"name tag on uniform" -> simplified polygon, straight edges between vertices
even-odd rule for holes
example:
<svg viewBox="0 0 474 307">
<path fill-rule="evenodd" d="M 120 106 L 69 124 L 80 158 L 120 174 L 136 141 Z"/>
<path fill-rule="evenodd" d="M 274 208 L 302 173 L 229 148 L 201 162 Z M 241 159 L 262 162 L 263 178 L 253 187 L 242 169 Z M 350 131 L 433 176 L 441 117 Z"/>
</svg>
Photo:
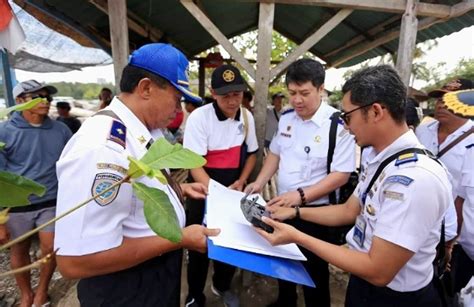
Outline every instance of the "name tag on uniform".
<svg viewBox="0 0 474 307">
<path fill-rule="evenodd" d="M 364 217 L 360 215 L 359 215 L 356 220 L 353 235 L 353 240 L 361 247 L 363 247 L 364 242 L 365 238 L 365 232 L 367 224 Z"/>
<path fill-rule="evenodd" d="M 309 180 L 311 175 L 311 163 L 307 163 L 309 164 L 305 164 L 301 165 L 300 172 L 300 179 L 305 180 Z"/>
</svg>

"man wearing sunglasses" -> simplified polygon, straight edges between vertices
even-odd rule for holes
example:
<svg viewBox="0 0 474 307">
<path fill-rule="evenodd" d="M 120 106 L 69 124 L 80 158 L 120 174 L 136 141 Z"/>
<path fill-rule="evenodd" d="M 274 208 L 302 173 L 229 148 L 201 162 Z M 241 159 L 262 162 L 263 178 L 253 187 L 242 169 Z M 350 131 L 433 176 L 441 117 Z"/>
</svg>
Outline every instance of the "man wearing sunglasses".
<svg viewBox="0 0 474 307">
<path fill-rule="evenodd" d="M 256 230 L 274 245 L 294 242 L 308 249 L 330 263 L 352 274 L 349 282 L 345 302 L 346 306 L 440 306 L 440 300 L 432 282 L 434 273 L 433 262 L 440 237 L 443 216 L 453 201 L 447 172 L 440 163 L 429 157 L 413 132 L 408 127 L 405 121 L 406 88 L 394 68 L 385 65 L 367 68 L 355 73 L 343 87 L 343 111 L 341 118 L 360 146 L 365 146 L 361 161 L 361 175 L 355 191 L 344 205 L 315 208 L 300 208 L 299 212 L 293 208 L 270 207 L 272 219 L 263 220 L 275 229 L 273 234 Z M 346 237 L 349 248 L 333 245 L 303 233 L 288 225 L 275 221 L 296 217 L 322 225 L 334 226 L 356 223 Z M 410 149 L 411 154 L 401 154 L 405 149 Z"/>
<path fill-rule="evenodd" d="M 36 98 L 43 98 L 41 102 L 33 108 L 20 112 L 16 112 L 6 121 L 0 124 L 0 141 L 6 144 L 5 148 L 0 151 L 0 169 L 24 176 L 45 186 L 47 191 L 43 197 L 30 196 L 31 205 L 22 207 L 12 208 L 10 212 L 10 218 L 5 228 L 1 231 L 0 240 L 2 244 L 14 239 L 51 219 L 55 216 L 57 181 L 55 165 L 65 145 L 72 135 L 68 127 L 62 123 L 49 118 L 48 114 L 52 97 L 57 91 L 55 87 L 42 84 L 34 80 L 29 80 L 16 85 L 12 91 L 18 105 Z M 49 302 L 47 292 L 49 283 L 55 268 L 55 259 L 41 266 L 39 285 L 34 293 L 31 287 L 29 271 L 14 275 L 21 294 L 20 306 L 42 306 Z M 31 263 L 29 252 L 30 246 L 30 240 L 26 240 L 12 246 L 10 252 L 12 269 L 22 267 Z M 44 228 L 39 234 L 40 246 L 42 257 L 53 251 L 54 224 Z"/>
</svg>

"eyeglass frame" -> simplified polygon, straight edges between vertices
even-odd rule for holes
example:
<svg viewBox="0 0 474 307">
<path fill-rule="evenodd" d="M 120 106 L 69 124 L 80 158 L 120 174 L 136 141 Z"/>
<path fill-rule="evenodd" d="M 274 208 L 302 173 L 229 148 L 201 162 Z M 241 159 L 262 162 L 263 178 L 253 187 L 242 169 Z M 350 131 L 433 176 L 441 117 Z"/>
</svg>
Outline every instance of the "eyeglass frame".
<svg viewBox="0 0 474 307">
<path fill-rule="evenodd" d="M 339 113 L 341 114 L 339 116 L 347 126 L 348 125 L 350 124 L 350 116 L 348 119 L 347 117 L 349 114 L 366 107 L 371 106 L 377 102 L 378 101 L 373 101 L 373 102 L 360 106 L 350 111 L 346 112 Z"/>
<path fill-rule="evenodd" d="M 37 98 L 41 98 L 46 99 L 50 104 L 53 100 L 53 97 L 49 94 L 43 95 L 45 94 L 32 94 L 28 93 L 23 95 L 24 97 L 26 96 L 31 98 L 32 100 Z"/>
</svg>

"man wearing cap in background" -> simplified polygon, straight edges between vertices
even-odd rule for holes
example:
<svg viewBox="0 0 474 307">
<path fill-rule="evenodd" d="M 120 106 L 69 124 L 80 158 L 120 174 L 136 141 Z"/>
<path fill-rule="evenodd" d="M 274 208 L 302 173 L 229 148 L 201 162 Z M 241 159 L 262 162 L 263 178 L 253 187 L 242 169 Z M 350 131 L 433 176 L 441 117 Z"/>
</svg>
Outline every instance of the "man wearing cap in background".
<svg viewBox="0 0 474 307">
<path fill-rule="evenodd" d="M 204 252 L 206 248 L 206 235 L 217 235 L 218 230 L 211 230 L 199 225 L 193 225 L 183 228 L 183 240 L 176 244 L 157 236 L 150 228 L 145 220 L 143 202 L 135 196 L 130 184 L 124 183 L 79 210 L 57 222 L 57 234 L 54 246 L 59 249 L 57 259 L 59 271 L 67 278 L 80 278 L 78 286 L 78 297 L 82 306 L 179 306 L 182 248 Z M 128 65 L 124 68 L 120 84 L 121 94 L 114 98 L 109 106 L 84 122 L 80 129 L 67 145 L 57 164 L 59 186 L 57 216 L 98 192 L 105 186 L 109 186 L 125 177 L 129 163 L 127 157 L 132 156 L 139 160 L 155 140 L 163 137 L 161 130 L 167 126 L 174 117 L 182 96 L 197 101 L 201 99 L 189 91 L 186 73 L 188 62 L 184 55 L 171 45 L 157 43 L 143 46 L 131 54 Z M 186 224 L 182 196 L 205 198 L 206 187 L 198 183 L 176 185 L 170 179 L 166 185 L 155 179 L 143 177 L 136 180 L 166 193 L 178 218 L 178 223 L 182 228 Z"/>
<path fill-rule="evenodd" d="M 268 148 L 277 130 L 279 121 L 282 113 L 282 101 L 285 95 L 279 92 L 272 95 L 272 107 L 268 107 L 267 110 L 266 120 L 265 127 L 265 139 L 264 144 L 265 148 Z"/>
<path fill-rule="evenodd" d="M 70 115 L 70 113 L 71 107 L 69 103 L 65 101 L 61 101 L 56 103 L 56 105 L 57 111 L 59 116 L 58 116 L 57 120 L 64 123 L 70 129 L 73 134 L 77 132 L 81 126 L 81 122 L 76 118 Z"/>
<path fill-rule="evenodd" d="M 239 70 L 231 65 L 222 65 L 214 70 L 211 80 L 211 93 L 216 100 L 215 103 L 205 105 L 197 109 L 188 117 L 184 137 L 184 147 L 189 149 L 205 157 L 208 162 L 204 167 L 190 170 L 191 180 L 208 186 L 209 180 L 212 179 L 226 186 L 241 191 L 255 165 L 258 148 L 256 137 L 254 120 L 251 112 L 241 106 L 243 92 L 247 88 Z M 190 251 L 187 275 L 189 290 L 185 306 L 204 306 L 205 302 L 204 290 L 209 262 L 207 255 L 201 255 Z M 235 267 L 214 260 L 214 270 L 212 290 L 216 295 L 223 297 L 224 303 L 228 306 L 238 306 L 239 302 L 237 296 L 230 291 L 231 281 L 235 271 Z M 194 201 L 190 200 L 187 204 L 187 213 L 188 223 L 203 223 L 205 205 L 204 201 Z"/>
<path fill-rule="evenodd" d="M 466 276 L 468 272 L 474 273 L 474 241 L 467 228 L 473 227 L 474 218 L 470 217 L 463 225 L 463 206 L 468 210 L 474 206 L 474 195 L 467 195 L 461 191 L 468 191 L 472 194 L 473 190 L 462 186 L 469 186 L 474 187 L 474 179 L 469 172 L 472 168 L 473 162 L 471 151 L 474 143 L 474 126 L 472 120 L 456 115 L 448 110 L 443 100 L 446 95 L 451 92 L 470 89 L 474 88 L 474 83 L 469 79 L 456 78 L 445 85 L 440 89 L 427 93 L 432 98 L 437 99 L 434 114 L 435 120 L 419 126 L 416 131 L 417 136 L 422 144 L 439 157 L 449 171 L 452 177 L 453 196 L 455 203 L 458 221 L 458 244 L 454 245 L 454 239 L 447 243 L 446 250 L 449 255 L 453 253 L 453 265 L 454 289 L 457 293 L 469 280 Z"/>
<path fill-rule="evenodd" d="M 53 218 L 55 214 L 57 183 L 55 164 L 71 135 L 70 130 L 62 123 L 52 120 L 48 116 L 52 95 L 58 91 L 55 87 L 42 84 L 34 80 L 29 80 L 16 85 L 12 91 L 18 105 L 36 98 L 43 98 L 41 102 L 33 108 L 20 112 L 16 112 L 6 121 L 0 124 L 0 141 L 6 144 L 5 148 L 0 151 L 0 170 L 8 171 L 26 177 L 39 183 L 46 187 L 46 192 L 42 197 L 30 196 L 31 205 L 10 209 L 10 218 L 6 226 L 6 231 L 0 231 L 0 244 L 4 244 L 10 239 L 12 240 Z M 55 262 L 53 258 L 51 261 L 41 266 L 38 286 L 34 294 L 31 287 L 29 271 L 14 275 L 21 293 L 20 306 L 41 306 L 49 302 L 47 291 L 49 283 L 55 268 Z M 12 246 L 10 252 L 12 269 L 29 265 L 31 261 L 29 252 L 31 240 L 25 240 Z M 39 233 L 40 248 L 42 257 L 53 251 L 54 224 L 44 228 Z M 0 225 L 5 230 L 5 225 Z"/>
</svg>

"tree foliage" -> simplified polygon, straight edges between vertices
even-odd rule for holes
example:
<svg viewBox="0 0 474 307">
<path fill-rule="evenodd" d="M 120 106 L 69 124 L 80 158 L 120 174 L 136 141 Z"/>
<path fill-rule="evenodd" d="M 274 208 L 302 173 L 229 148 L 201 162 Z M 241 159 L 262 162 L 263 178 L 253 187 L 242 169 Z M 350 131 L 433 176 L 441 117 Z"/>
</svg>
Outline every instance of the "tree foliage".
<svg viewBox="0 0 474 307">
<path fill-rule="evenodd" d="M 58 89 L 57 96 L 70 96 L 76 99 L 97 99 L 101 89 L 104 87 L 107 87 L 113 90 L 114 86 L 111 84 L 84 83 L 74 82 L 75 83 L 66 82 L 60 82 L 56 83 L 49 83 L 54 86 Z"/>
</svg>

